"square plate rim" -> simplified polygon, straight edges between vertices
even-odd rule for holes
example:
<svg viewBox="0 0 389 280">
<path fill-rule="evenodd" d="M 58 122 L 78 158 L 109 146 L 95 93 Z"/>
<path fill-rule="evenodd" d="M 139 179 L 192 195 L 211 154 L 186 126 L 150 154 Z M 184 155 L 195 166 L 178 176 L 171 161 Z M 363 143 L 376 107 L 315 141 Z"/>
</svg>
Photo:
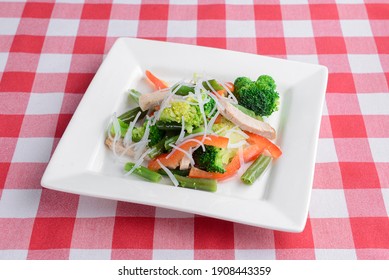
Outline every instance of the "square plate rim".
<svg viewBox="0 0 389 280">
<path fill-rule="evenodd" d="M 56 155 L 61 149 L 61 144 L 74 128 L 78 118 L 79 112 L 85 108 L 85 96 L 92 94 L 95 80 L 101 79 L 102 73 L 109 63 L 110 56 L 116 51 L 117 45 L 122 44 L 146 44 L 158 46 L 173 46 L 176 48 L 187 48 L 193 50 L 199 50 L 217 52 L 228 54 L 256 56 L 268 61 L 277 61 L 283 63 L 291 63 L 295 65 L 308 65 L 321 72 L 324 79 L 323 82 L 324 86 L 319 94 L 318 104 L 321 109 L 323 107 L 326 85 L 327 84 L 328 70 L 325 66 L 293 61 L 284 60 L 284 59 L 244 53 L 228 50 L 217 49 L 208 47 L 190 45 L 133 38 L 118 38 L 114 44 L 96 73 L 85 94 L 75 112 L 48 164 L 41 181 L 42 186 L 60 191 L 105 198 L 132 202 L 155 206 L 168 208 L 221 219 L 267 228 L 285 231 L 298 232 L 302 231 L 305 226 L 312 186 L 308 190 L 308 199 L 305 203 L 304 213 L 300 217 L 299 221 L 291 220 L 283 217 L 281 212 L 279 218 L 283 220 L 284 225 L 278 223 L 255 222 L 251 222 L 240 219 L 224 217 L 217 213 L 206 213 L 199 211 L 174 207 L 174 205 L 159 204 L 155 202 L 138 200 L 122 199 L 102 194 L 91 193 L 82 188 L 79 189 L 65 186 L 68 184 L 81 185 L 75 181 L 75 177 L 86 185 L 91 177 L 96 175 L 84 170 L 77 170 L 61 176 L 53 176 L 52 170 L 60 167 Z M 320 126 L 320 117 L 319 121 L 315 124 L 316 129 L 313 141 L 314 156 L 310 158 L 314 165 L 316 154 L 318 138 L 318 131 Z M 313 178 L 313 167 L 311 168 L 309 176 Z M 271 209 L 273 205 L 265 205 L 265 209 Z M 321 110 L 316 115 L 321 117 Z M 179 189 L 172 192 L 182 192 Z"/>
</svg>

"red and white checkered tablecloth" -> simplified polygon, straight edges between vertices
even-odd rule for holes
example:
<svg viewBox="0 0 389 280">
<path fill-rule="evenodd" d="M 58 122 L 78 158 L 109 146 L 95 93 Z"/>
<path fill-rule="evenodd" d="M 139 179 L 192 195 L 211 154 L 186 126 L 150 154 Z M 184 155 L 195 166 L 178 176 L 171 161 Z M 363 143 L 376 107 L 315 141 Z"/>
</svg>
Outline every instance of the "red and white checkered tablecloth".
<svg viewBox="0 0 389 280">
<path fill-rule="evenodd" d="M 78 0 L 44 1 L 2 1 L 0 6 L 0 259 L 389 259 L 389 2 L 385 0 L 273 0 L 265 2 L 254 0 L 210 0 L 160 1 L 146 0 L 82 1 Z M 303 233 L 285 233 L 158 208 L 64 193 L 41 188 L 40 180 L 48 161 L 71 117 L 101 62 L 117 37 L 135 37 L 228 49 L 326 65 L 330 72 L 322 120 L 309 217 Z"/>
</svg>

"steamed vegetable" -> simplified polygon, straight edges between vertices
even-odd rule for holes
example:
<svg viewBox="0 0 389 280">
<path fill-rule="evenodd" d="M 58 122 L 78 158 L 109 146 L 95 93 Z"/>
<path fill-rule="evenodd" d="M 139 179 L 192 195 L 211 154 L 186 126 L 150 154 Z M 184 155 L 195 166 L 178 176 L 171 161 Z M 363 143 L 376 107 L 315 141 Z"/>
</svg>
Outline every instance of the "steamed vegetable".
<svg viewBox="0 0 389 280">
<path fill-rule="evenodd" d="M 198 127 L 203 123 L 203 119 L 200 111 L 199 106 L 189 104 L 188 102 L 182 101 L 173 101 L 170 107 L 164 108 L 160 115 L 160 120 L 167 123 L 182 123 L 182 118 L 184 118 L 185 124 L 185 130 L 190 133 L 194 128 Z"/>
<path fill-rule="evenodd" d="M 241 177 L 241 180 L 246 184 L 253 184 L 258 177 L 263 173 L 269 164 L 271 160 L 271 157 L 270 157 L 262 155 L 256 159 L 244 173 Z"/>
<path fill-rule="evenodd" d="M 147 168 L 143 166 L 137 166 L 132 173 L 137 175 L 152 182 L 158 182 L 161 180 L 162 176 L 162 175 L 156 172 L 152 171 Z M 135 166 L 135 163 L 129 162 L 128 161 L 125 165 L 124 169 L 127 173 L 128 172 Z"/>
<path fill-rule="evenodd" d="M 182 176 L 175 174 L 174 176 L 178 181 L 180 187 L 188 188 L 193 189 L 214 192 L 217 190 L 217 181 L 213 179 L 207 179 L 191 178 Z"/>
<path fill-rule="evenodd" d="M 276 90 L 276 86 L 275 82 L 271 76 L 265 75 L 260 75 L 256 81 L 252 81 L 246 77 L 240 77 L 235 80 L 234 85 L 235 88 L 234 93 L 240 105 L 244 107 L 253 111 L 256 115 L 263 116 L 270 116 L 274 112 L 278 110 L 279 100 L 279 95 Z"/>
<path fill-rule="evenodd" d="M 245 163 L 253 162 L 240 178 L 246 184 L 251 184 L 260 176 L 272 160 L 281 156 L 282 150 L 270 140 L 276 137 L 275 130 L 262 117 L 268 116 L 278 109 L 279 97 L 273 77 L 261 74 L 255 82 L 247 77 L 237 77 L 234 82 L 221 83 L 214 79 L 206 79 L 194 74 L 193 79 L 177 83 L 170 87 L 165 81 L 146 70 L 146 77 L 155 89 L 144 94 L 133 89 L 128 92 L 129 103 L 137 102 L 139 106 L 124 113 L 118 117 L 114 113 L 107 134 L 106 145 L 114 151 L 115 156 L 127 156 L 132 160 L 124 165 L 127 176 L 132 173 L 152 182 L 158 182 L 163 176 L 167 176 L 174 186 L 213 192 L 217 191 L 217 181 L 234 177 Z"/>
<path fill-rule="evenodd" d="M 205 151 L 204 151 L 200 148 L 197 149 L 193 154 L 193 158 L 196 165 L 197 166 L 201 169 L 210 172 L 224 173 L 226 171 L 224 167 L 223 161 L 223 157 L 225 149 L 219 148 L 213 146 L 205 145 Z"/>
</svg>

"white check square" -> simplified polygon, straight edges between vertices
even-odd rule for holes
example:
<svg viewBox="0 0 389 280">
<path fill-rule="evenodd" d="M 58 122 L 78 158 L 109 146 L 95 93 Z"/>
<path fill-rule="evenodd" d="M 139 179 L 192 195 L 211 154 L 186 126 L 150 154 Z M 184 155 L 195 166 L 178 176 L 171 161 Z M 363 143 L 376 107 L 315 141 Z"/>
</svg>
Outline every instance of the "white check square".
<svg viewBox="0 0 389 280">
<path fill-rule="evenodd" d="M 80 196 L 77 212 L 77 217 L 85 218 L 104 217 L 111 217 L 115 216 L 117 206 L 117 202 L 113 200 L 101 199 L 92 197 Z"/>
<path fill-rule="evenodd" d="M 53 114 L 57 114 L 60 113 L 61 108 L 64 94 L 62 93 L 46 93 L 42 94 L 32 93 L 30 96 L 26 111 L 26 114 L 33 115 Z"/>
<path fill-rule="evenodd" d="M 39 59 L 39 63 L 37 68 L 37 72 L 40 73 L 68 73 L 70 68 L 71 60 L 72 56 L 69 54 L 41 54 Z"/>
<path fill-rule="evenodd" d="M 371 29 L 370 24 L 368 20 L 341 20 L 340 22 L 342 31 L 345 38 L 346 37 L 372 37 L 373 35 Z"/>
<path fill-rule="evenodd" d="M 349 217 L 348 212 L 345 196 L 343 190 L 333 189 L 313 189 L 312 191 L 311 202 L 309 212 L 311 218 L 344 218 Z"/>
<path fill-rule="evenodd" d="M 32 218 L 36 217 L 40 200 L 41 190 L 31 190 L 9 189 L 4 189 L 2 195 L 0 202 L 0 218 Z"/>
<path fill-rule="evenodd" d="M 4 72 L 5 67 L 7 62 L 8 57 L 8 53 L 0 53 L 0 72 Z"/>
<path fill-rule="evenodd" d="M 370 138 L 368 139 L 370 147 L 370 148 L 374 162 L 384 162 L 389 163 L 389 138 Z"/>
<path fill-rule="evenodd" d="M 76 36 L 77 34 L 78 29 L 79 25 L 79 20 L 71 19 L 51 19 L 49 23 L 48 29 L 46 34 L 48 35 L 46 36 Z"/>
<path fill-rule="evenodd" d="M 381 73 L 383 72 L 380 61 L 379 56 L 376 54 L 349 54 L 348 56 L 351 69 L 353 73 Z"/>
<path fill-rule="evenodd" d="M 180 21 L 176 20 L 170 20 L 172 21 L 168 21 L 167 32 L 167 36 L 170 37 L 196 37 L 197 31 L 197 21 L 193 20 L 189 20 L 185 21 L 181 20 Z"/>
<path fill-rule="evenodd" d="M 69 259 L 72 260 L 110 260 L 111 258 L 111 250 L 107 249 L 88 249 L 90 250 L 84 249 L 70 249 Z"/>
<path fill-rule="evenodd" d="M 358 99 L 361 111 L 363 115 L 389 115 L 389 95 L 386 93 L 371 93 L 367 94 L 358 94 Z"/>
<path fill-rule="evenodd" d="M 137 35 L 138 25 L 138 21 L 136 20 L 110 20 L 109 23 L 108 29 L 107 36 L 112 37 L 133 37 Z"/>
<path fill-rule="evenodd" d="M 258 259 L 265 260 L 274 260 L 276 259 L 275 250 L 269 249 L 246 250 L 240 250 L 236 249 L 235 252 L 235 258 L 238 260 L 260 260 Z"/>
<path fill-rule="evenodd" d="M 11 162 L 28 162 L 45 163 L 49 161 L 51 155 L 53 143 L 54 139 L 53 138 L 37 137 L 32 138 L 19 138 L 17 142 L 14 154 Z"/>
<path fill-rule="evenodd" d="M 285 37 L 294 38 L 299 38 L 306 37 L 310 38 L 314 37 L 313 34 L 313 30 L 311 21 L 307 20 L 282 20 L 284 32 Z"/>
<path fill-rule="evenodd" d="M 251 20 L 243 21 L 245 20 L 227 20 L 226 23 L 226 31 L 227 37 L 238 38 L 254 38 L 256 37 L 255 30 L 255 21 Z"/>
<path fill-rule="evenodd" d="M 318 163 L 334 162 L 338 162 L 338 159 L 336 151 L 334 142 L 332 138 L 320 138 L 318 141 L 318 145 L 316 161 Z"/>
<path fill-rule="evenodd" d="M 354 249 L 315 249 L 315 253 L 316 259 L 321 260 L 356 260 L 357 258 L 356 253 Z"/>
<path fill-rule="evenodd" d="M 153 260 L 193 260 L 194 258 L 194 251 L 192 250 L 162 250 L 154 249 L 153 252 Z"/>
<path fill-rule="evenodd" d="M 382 192 L 385 205 L 387 214 L 389 217 L 389 189 L 385 188 L 386 189 L 382 188 L 381 190 Z"/>
<path fill-rule="evenodd" d="M 19 24 L 20 19 L 18 18 L 0 18 L 0 35 L 15 35 Z"/>
</svg>

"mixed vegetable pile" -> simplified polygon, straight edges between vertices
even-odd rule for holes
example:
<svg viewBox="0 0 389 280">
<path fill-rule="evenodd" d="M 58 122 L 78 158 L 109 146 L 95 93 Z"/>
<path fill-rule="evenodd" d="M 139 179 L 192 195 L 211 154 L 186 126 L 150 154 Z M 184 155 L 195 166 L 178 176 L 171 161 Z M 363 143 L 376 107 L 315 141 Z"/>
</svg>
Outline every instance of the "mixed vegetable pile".
<svg viewBox="0 0 389 280">
<path fill-rule="evenodd" d="M 276 131 L 263 119 L 279 109 L 279 95 L 276 89 L 276 83 L 270 75 L 261 75 L 254 81 L 247 77 L 237 77 L 234 82 L 223 83 L 195 75 L 190 81 L 181 81 L 171 86 L 147 70 L 146 77 L 153 86 L 155 91 L 143 94 L 134 89 L 129 91 L 129 97 L 139 105 L 119 116 L 114 115 L 111 119 L 105 143 L 117 157 L 129 157 L 132 161 L 126 161 L 124 168 L 126 175 L 134 174 L 152 182 L 159 182 L 163 176 L 168 176 L 175 186 L 209 191 L 213 192 L 217 190 L 217 182 L 235 176 L 244 163 L 252 162 L 240 179 L 246 184 L 252 184 L 263 172 L 272 160 L 281 156 L 281 149 L 271 141 L 276 138 Z"/>
</svg>

